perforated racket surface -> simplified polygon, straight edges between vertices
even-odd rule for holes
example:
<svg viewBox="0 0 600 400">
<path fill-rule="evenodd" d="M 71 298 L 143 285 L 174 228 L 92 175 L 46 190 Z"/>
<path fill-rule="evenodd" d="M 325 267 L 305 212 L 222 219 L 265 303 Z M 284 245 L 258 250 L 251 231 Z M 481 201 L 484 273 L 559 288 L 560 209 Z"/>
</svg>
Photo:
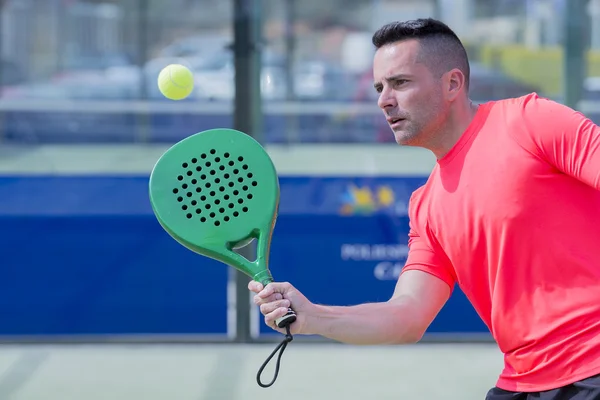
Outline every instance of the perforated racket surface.
<svg viewBox="0 0 600 400">
<path fill-rule="evenodd" d="M 195 134 L 179 142 L 166 151 L 156 163 L 150 177 L 150 200 L 155 214 L 162 227 L 177 241 L 192 251 L 218 260 L 232 266 L 265 285 L 273 281 L 268 265 L 271 238 L 277 215 L 279 200 L 279 185 L 276 170 L 272 161 L 261 145 L 250 136 L 234 129 L 214 129 Z M 249 261 L 232 250 L 251 242 L 253 238 L 257 239 L 257 257 L 255 261 Z M 295 315 L 291 309 L 289 314 L 276 322 L 281 327 L 295 320 Z"/>
</svg>

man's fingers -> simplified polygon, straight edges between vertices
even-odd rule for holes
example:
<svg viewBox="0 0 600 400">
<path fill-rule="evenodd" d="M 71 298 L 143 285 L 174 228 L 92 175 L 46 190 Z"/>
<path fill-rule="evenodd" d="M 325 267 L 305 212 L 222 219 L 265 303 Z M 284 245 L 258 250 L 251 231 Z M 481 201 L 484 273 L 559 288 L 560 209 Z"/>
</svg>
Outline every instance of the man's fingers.
<svg viewBox="0 0 600 400">
<path fill-rule="evenodd" d="M 281 293 L 281 294 L 285 293 L 290 290 L 291 286 L 289 283 L 285 282 L 279 283 L 281 282 L 276 282 L 278 283 L 270 283 L 265 286 L 262 290 L 257 293 L 258 296 L 262 298 L 266 298 L 275 293 Z"/>
<path fill-rule="evenodd" d="M 256 281 L 250 281 L 248 284 L 248 289 L 253 292 L 256 293 L 258 293 L 263 290 L 263 285 L 260 283 Z"/>
<path fill-rule="evenodd" d="M 262 298 L 258 296 L 259 295 L 254 296 L 254 302 L 256 305 L 260 305 L 268 303 L 271 303 L 275 301 L 282 300 L 284 296 L 280 293 L 273 293 L 273 294 L 266 298 Z"/>
<path fill-rule="evenodd" d="M 266 315 L 282 307 L 286 309 L 290 307 L 290 302 L 286 299 L 282 299 L 284 300 L 275 301 L 263 304 L 260 306 L 260 310 L 263 315 Z"/>
<path fill-rule="evenodd" d="M 283 308 L 278 308 L 265 316 L 265 324 L 271 327 L 276 327 L 275 321 L 280 318 L 287 314 L 287 310 L 288 311 L 287 307 Z"/>
</svg>

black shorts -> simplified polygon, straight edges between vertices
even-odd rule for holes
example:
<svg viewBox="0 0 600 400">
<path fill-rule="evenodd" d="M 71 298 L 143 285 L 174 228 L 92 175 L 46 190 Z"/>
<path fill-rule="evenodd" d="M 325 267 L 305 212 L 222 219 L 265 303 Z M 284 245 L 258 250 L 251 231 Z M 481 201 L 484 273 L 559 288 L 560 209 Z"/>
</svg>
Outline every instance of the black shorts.
<svg viewBox="0 0 600 400">
<path fill-rule="evenodd" d="M 560 388 L 539 392 L 513 392 L 500 389 L 496 387 L 491 389 L 486 396 L 486 400 L 575 400 L 600 400 L 600 374 L 595 376 L 582 380 Z"/>
</svg>

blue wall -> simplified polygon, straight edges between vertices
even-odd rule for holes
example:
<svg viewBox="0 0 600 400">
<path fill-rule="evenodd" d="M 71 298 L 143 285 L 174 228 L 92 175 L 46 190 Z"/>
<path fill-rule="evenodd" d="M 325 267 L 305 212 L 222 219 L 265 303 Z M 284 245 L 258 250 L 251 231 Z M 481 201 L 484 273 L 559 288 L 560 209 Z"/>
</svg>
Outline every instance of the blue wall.
<svg viewBox="0 0 600 400">
<path fill-rule="evenodd" d="M 144 176 L 130 177 L 0 177 L 0 318 L 0 335 L 71 334 L 226 334 L 226 290 L 227 268 L 218 262 L 193 254 L 170 238 L 157 223 L 148 201 L 148 178 Z M 272 242 L 271 269 L 276 280 L 289 280 L 315 302 L 342 305 L 387 299 L 393 291 L 396 273 L 404 262 L 408 222 L 405 211 L 410 192 L 424 182 L 424 178 L 401 178 L 282 177 L 280 212 Z M 429 332 L 488 332 L 460 291 L 456 288 L 452 298 L 432 325 Z M 262 324 L 260 332 L 272 332 Z"/>
</svg>

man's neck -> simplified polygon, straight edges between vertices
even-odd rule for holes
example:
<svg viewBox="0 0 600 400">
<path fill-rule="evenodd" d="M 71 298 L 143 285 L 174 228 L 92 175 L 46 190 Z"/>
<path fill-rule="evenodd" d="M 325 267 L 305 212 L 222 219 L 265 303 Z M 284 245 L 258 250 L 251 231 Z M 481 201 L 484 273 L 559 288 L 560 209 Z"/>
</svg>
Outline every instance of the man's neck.
<svg viewBox="0 0 600 400">
<path fill-rule="evenodd" d="M 428 150 L 432 151 L 438 160 L 442 158 L 453 148 L 463 135 L 473 120 L 478 110 L 479 106 L 474 104 L 469 100 L 465 107 L 459 108 L 454 111 L 450 114 L 448 122 L 445 129 L 441 132 L 436 133 L 436 137 L 440 139 L 438 142 L 431 145 L 432 146 L 427 146 Z"/>
</svg>

